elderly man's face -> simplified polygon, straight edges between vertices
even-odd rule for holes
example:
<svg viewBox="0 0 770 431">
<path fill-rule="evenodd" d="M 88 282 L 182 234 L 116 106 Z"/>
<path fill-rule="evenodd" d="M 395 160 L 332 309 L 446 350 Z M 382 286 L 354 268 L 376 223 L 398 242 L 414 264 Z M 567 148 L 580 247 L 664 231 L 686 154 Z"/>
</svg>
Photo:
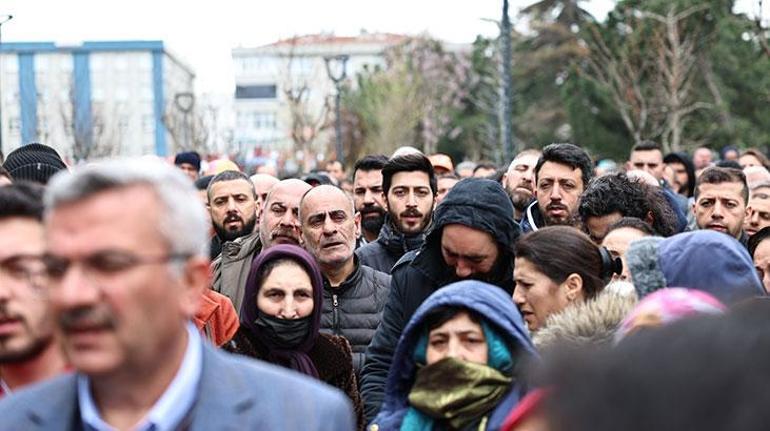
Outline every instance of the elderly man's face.
<svg viewBox="0 0 770 431">
<path fill-rule="evenodd" d="M 301 213 L 302 221 L 302 234 L 306 247 L 314 256 L 322 268 L 337 268 L 352 259 L 355 248 L 356 240 L 360 233 L 359 223 L 360 215 L 355 213 L 351 201 L 343 191 L 332 186 L 319 186 L 307 194 L 302 203 Z"/>
<path fill-rule="evenodd" d="M 300 224 L 298 215 L 301 196 L 312 187 L 303 181 L 291 179 L 282 181 L 273 187 L 264 205 L 262 214 L 260 218 L 260 237 L 263 249 L 278 244 L 288 244 L 299 245 L 301 240 L 300 235 Z"/>
<path fill-rule="evenodd" d="M 201 295 L 208 282 L 208 261 L 200 257 L 172 257 L 168 241 L 161 236 L 159 226 L 162 208 L 154 192 L 146 186 L 133 186 L 99 193 L 85 199 L 56 208 L 46 221 L 50 294 L 53 316 L 57 321 L 64 353 L 73 367 L 90 376 L 143 375 L 168 359 L 170 346 L 178 346 L 185 333 L 184 323 L 194 315 Z M 170 266 L 171 261 L 184 264 L 183 276 L 177 275 Z"/>
<path fill-rule="evenodd" d="M 13 217 L 0 220 L 0 364 L 16 363 L 30 359 L 39 353 L 52 342 L 53 334 L 53 327 L 48 308 L 45 279 L 42 275 L 43 268 L 42 257 L 44 250 L 44 240 L 42 223 L 32 218 Z"/>
<path fill-rule="evenodd" d="M 744 220 L 744 229 L 748 236 L 752 236 L 764 227 L 770 226 L 770 199 L 766 199 L 751 197 L 747 209 L 747 214 Z"/>
</svg>

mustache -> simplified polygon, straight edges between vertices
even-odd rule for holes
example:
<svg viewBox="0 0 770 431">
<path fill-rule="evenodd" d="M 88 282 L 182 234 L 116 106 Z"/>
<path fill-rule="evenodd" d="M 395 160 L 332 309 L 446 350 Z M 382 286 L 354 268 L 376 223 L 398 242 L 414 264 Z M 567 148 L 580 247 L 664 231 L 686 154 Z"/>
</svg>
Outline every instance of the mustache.
<svg viewBox="0 0 770 431">
<path fill-rule="evenodd" d="M 295 239 L 299 239 L 299 236 L 295 229 L 291 228 L 287 228 L 279 227 L 277 228 L 271 232 L 271 239 L 273 239 L 279 236 L 283 236 L 290 237 Z"/>
<path fill-rule="evenodd" d="M 64 312 L 59 316 L 58 321 L 61 328 L 66 332 L 84 329 L 112 329 L 117 325 L 111 314 L 103 308 L 87 307 L 78 307 Z"/>
<path fill-rule="evenodd" d="M 400 214 L 401 217 L 422 217 L 423 215 L 419 210 L 412 208 L 406 210 L 401 213 Z"/>
<path fill-rule="evenodd" d="M 234 221 L 238 221 L 242 223 L 243 223 L 243 219 L 239 216 L 236 214 L 230 214 L 226 216 L 223 222 L 224 223 L 226 223 Z"/>
<path fill-rule="evenodd" d="M 372 205 L 368 206 L 365 206 L 360 209 L 359 212 L 362 215 L 371 213 L 375 213 L 379 214 L 384 215 L 386 212 L 384 208 L 377 206 Z"/>
<path fill-rule="evenodd" d="M 568 211 L 568 207 L 562 204 L 555 204 L 551 203 L 546 206 L 546 210 L 550 210 L 555 209 L 561 210 Z"/>
</svg>

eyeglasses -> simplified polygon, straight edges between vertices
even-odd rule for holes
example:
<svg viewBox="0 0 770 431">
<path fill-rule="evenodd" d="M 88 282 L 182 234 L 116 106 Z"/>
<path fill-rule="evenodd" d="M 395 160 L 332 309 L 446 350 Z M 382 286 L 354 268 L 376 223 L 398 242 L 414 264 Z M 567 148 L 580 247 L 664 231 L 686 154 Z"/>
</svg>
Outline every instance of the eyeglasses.
<svg viewBox="0 0 770 431">
<path fill-rule="evenodd" d="M 27 254 L 12 255 L 0 260 L 0 283 L 13 288 L 19 294 L 31 294 L 36 295 L 42 293 L 47 281 L 47 275 L 41 255 Z"/>
<path fill-rule="evenodd" d="M 188 253 L 175 253 L 158 256 L 141 256 L 130 252 L 117 250 L 105 250 L 77 259 L 71 259 L 51 254 L 44 255 L 42 259 L 49 283 L 54 286 L 60 283 L 74 264 L 78 264 L 86 277 L 90 278 L 96 281 L 107 279 L 134 268 L 143 265 L 165 264 L 174 261 L 183 261 L 189 259 L 192 255 Z"/>
</svg>

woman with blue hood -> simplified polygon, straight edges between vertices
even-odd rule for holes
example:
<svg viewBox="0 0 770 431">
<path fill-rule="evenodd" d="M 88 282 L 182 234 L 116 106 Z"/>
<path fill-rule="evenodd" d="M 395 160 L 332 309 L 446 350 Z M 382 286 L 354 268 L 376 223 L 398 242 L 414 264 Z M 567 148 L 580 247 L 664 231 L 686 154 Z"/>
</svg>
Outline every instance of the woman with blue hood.
<svg viewBox="0 0 770 431">
<path fill-rule="evenodd" d="M 523 356 L 536 354 L 523 321 L 508 295 L 498 287 L 478 281 L 468 280 L 451 284 L 432 294 L 417 310 L 405 329 L 398 344 L 385 388 L 385 398 L 382 409 L 370 426 L 369 430 L 496 430 L 500 428 L 508 413 L 526 393 L 520 374 Z"/>
</svg>

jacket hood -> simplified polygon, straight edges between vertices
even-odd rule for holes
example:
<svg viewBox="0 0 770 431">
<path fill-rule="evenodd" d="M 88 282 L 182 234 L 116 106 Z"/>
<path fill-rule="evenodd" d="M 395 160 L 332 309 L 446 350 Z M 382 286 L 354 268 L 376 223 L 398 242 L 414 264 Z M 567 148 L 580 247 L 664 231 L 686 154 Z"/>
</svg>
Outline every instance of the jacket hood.
<svg viewBox="0 0 770 431">
<path fill-rule="evenodd" d="M 535 333 L 533 340 L 539 351 L 543 352 L 551 348 L 563 346 L 567 344 L 576 348 L 608 345 L 613 342 L 616 331 L 625 317 L 632 311 L 637 302 L 635 295 L 627 295 L 606 289 L 593 299 L 577 303 L 549 317 L 544 327 Z"/>
<path fill-rule="evenodd" d="M 402 416 L 408 408 L 408 395 L 415 379 L 416 367 L 413 356 L 416 345 L 422 334 L 425 317 L 437 307 L 448 306 L 462 307 L 474 311 L 485 319 L 507 343 L 515 362 L 524 354 L 537 355 L 522 317 L 507 294 L 496 286 L 473 280 L 467 280 L 451 284 L 435 292 L 418 308 L 404 329 L 395 352 L 385 388 L 385 400 L 380 414 L 375 422 L 390 422 L 394 416 Z M 514 378 L 513 392 L 518 397 L 522 389 L 521 383 Z M 502 413 L 503 419 L 509 409 Z"/>
<path fill-rule="evenodd" d="M 440 248 L 443 227 L 449 224 L 460 224 L 489 233 L 498 243 L 502 252 L 499 259 L 504 259 L 506 263 L 505 268 L 498 268 L 500 274 L 507 274 L 508 279 L 512 273 L 512 264 L 515 243 L 520 234 L 520 229 L 518 225 L 513 219 L 513 206 L 508 196 L 500 184 L 492 180 L 475 178 L 468 178 L 460 181 L 454 186 L 434 212 L 434 219 L 431 229 L 426 235 L 425 241 L 414 261 L 415 265 L 427 267 L 436 262 L 443 261 Z M 426 274 L 435 281 L 440 281 L 441 274 L 431 273 L 429 269 Z"/>
<path fill-rule="evenodd" d="M 640 298 L 654 291 L 667 287 L 681 287 L 704 291 L 711 294 L 721 301 L 728 305 L 747 298 L 766 295 L 764 288 L 756 273 L 753 262 L 744 246 L 726 234 L 709 230 L 699 230 L 693 232 L 683 233 L 664 239 L 654 237 L 644 238 L 633 242 L 627 251 L 626 258 L 635 287 Z"/>
</svg>

